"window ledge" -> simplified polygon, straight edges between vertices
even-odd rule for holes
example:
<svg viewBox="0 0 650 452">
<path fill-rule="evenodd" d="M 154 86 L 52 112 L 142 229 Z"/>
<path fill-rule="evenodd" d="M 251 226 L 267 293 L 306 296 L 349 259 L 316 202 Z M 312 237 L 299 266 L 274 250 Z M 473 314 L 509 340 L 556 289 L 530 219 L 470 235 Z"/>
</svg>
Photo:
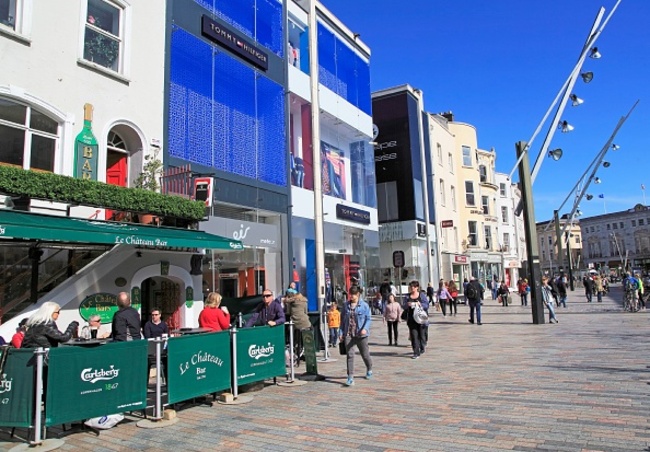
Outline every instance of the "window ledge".
<svg viewBox="0 0 650 452">
<path fill-rule="evenodd" d="M 77 58 L 77 63 L 78 65 L 94 71 L 113 79 L 124 84 L 129 85 L 131 81 L 130 79 L 110 69 L 104 67 L 93 62 L 91 62 L 81 58 Z"/>
<path fill-rule="evenodd" d="M 4 36 L 31 47 L 31 38 L 21 34 L 9 28 L 4 26 L 0 26 L 0 35 Z"/>
</svg>

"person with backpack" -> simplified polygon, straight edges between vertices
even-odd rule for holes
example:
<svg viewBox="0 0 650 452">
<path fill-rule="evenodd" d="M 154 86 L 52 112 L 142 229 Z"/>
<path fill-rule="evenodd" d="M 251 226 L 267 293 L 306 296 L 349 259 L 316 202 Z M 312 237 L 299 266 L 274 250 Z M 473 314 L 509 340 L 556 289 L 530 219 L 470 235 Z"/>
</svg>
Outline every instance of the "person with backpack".
<svg viewBox="0 0 650 452">
<path fill-rule="evenodd" d="M 623 285 L 625 292 L 629 295 L 631 303 L 631 308 L 633 312 L 636 312 L 638 304 L 639 282 L 629 271 L 623 281 Z"/>
<path fill-rule="evenodd" d="M 469 323 L 474 324 L 474 314 L 476 310 L 476 322 L 478 325 L 482 325 L 481 312 L 481 300 L 483 297 L 483 289 L 478 281 L 475 276 L 472 276 L 467 286 L 465 291 L 465 295 L 468 301 L 470 308 L 470 318 L 468 319 Z"/>
</svg>

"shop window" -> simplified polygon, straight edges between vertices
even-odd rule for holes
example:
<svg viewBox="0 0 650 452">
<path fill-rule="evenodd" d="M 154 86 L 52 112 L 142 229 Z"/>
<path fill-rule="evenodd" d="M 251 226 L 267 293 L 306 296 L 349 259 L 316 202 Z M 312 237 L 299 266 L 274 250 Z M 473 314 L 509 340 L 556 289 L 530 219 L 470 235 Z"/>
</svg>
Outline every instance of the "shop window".
<svg viewBox="0 0 650 452">
<path fill-rule="evenodd" d="M 85 28 L 83 51 L 83 58 L 113 71 L 120 72 L 120 61 L 123 50 L 123 21 L 124 9 L 113 2 L 106 0 L 88 0 Z"/>
<path fill-rule="evenodd" d="M 50 172 L 54 172 L 55 152 L 58 147 L 59 135 L 59 124 L 54 120 L 27 105 L 22 104 L 9 100 L 0 98 L 0 164 Z"/>
</svg>

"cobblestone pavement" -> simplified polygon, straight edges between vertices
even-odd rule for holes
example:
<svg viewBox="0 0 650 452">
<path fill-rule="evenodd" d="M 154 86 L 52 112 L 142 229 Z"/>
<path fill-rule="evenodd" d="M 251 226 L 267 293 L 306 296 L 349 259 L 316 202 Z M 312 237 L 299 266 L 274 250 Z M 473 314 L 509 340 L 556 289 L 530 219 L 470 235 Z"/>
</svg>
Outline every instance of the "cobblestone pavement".
<svg viewBox="0 0 650 452">
<path fill-rule="evenodd" d="M 61 450 L 179 450 L 276 450 L 449 451 L 540 450 L 565 451 L 650 451 L 649 353 L 650 338 L 647 313 L 622 313 L 618 287 L 600 303 L 587 303 L 580 289 L 570 295 L 567 309 L 557 308 L 559 324 L 533 325 L 530 307 L 520 307 L 518 295 L 507 309 L 488 299 L 484 305 L 483 326 L 468 324 L 468 307 L 460 305 L 457 316 L 447 317 L 434 313 L 427 352 L 417 361 L 410 358 L 405 326 L 401 324 L 401 347 L 389 347 L 380 317 L 376 317 L 371 332 L 371 352 L 374 363 L 374 379 L 364 380 L 365 369 L 358 355 L 355 386 L 345 387 L 345 359 L 319 364 L 319 370 L 327 379 L 287 388 L 269 384 L 253 395 L 252 403 L 235 406 L 194 406 L 178 409 L 179 423 L 160 429 L 142 429 L 135 426 L 136 417 L 128 417 L 121 424 L 96 436 L 88 432 L 62 433 L 65 444 Z M 4 442 L 0 450 L 8 450 L 13 444 Z M 10 441 L 8 434 L 1 433 L 0 441 Z"/>
</svg>

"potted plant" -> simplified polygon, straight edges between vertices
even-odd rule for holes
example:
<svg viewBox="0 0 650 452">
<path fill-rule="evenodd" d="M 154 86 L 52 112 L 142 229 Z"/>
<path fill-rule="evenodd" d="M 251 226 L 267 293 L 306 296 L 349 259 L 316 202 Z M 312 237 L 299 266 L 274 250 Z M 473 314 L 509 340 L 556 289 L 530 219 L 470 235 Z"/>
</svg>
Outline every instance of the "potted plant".
<svg viewBox="0 0 650 452">
<path fill-rule="evenodd" d="M 84 58 L 88 60 L 110 69 L 116 70 L 115 64 L 119 55 L 119 45 L 118 41 L 92 28 L 87 28 L 86 31 L 84 46 Z M 107 30 L 100 22 L 99 18 L 89 15 L 87 19 L 87 23 L 92 25 L 98 29 Z"/>
<path fill-rule="evenodd" d="M 145 161 L 142 172 L 139 175 L 133 182 L 134 187 L 153 192 L 158 192 L 160 188 L 159 180 L 163 165 L 162 161 L 158 157 L 158 151 L 156 150 L 155 152 L 144 157 Z M 148 224 L 157 223 L 157 217 L 151 214 L 142 214 L 138 215 L 140 223 Z"/>
</svg>

